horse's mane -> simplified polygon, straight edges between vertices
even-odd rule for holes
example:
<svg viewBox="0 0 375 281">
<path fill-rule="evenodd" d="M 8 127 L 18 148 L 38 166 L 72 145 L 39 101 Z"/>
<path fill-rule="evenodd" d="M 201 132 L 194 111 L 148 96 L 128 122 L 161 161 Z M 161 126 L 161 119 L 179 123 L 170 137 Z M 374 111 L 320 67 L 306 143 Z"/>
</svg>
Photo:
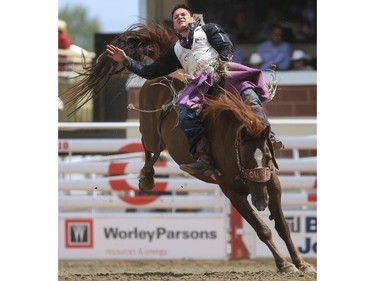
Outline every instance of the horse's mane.
<svg viewBox="0 0 375 281">
<path fill-rule="evenodd" d="M 137 61 L 144 61 L 146 57 L 155 60 L 172 45 L 176 42 L 177 38 L 172 29 L 163 24 L 150 22 L 147 24 L 139 23 L 131 25 L 127 30 L 117 36 L 109 43 L 123 49 L 128 56 Z M 126 68 L 118 63 L 107 57 L 104 49 L 95 62 L 88 67 L 83 53 L 82 55 L 83 63 L 83 72 L 77 74 L 77 81 L 70 89 L 63 93 L 66 101 L 65 103 L 68 107 L 75 104 L 77 106 L 73 113 L 80 109 L 86 103 L 90 100 L 101 94 L 103 88 L 108 82 L 113 75 L 117 74 Z"/>
<path fill-rule="evenodd" d="M 212 98 L 205 98 L 205 102 L 207 106 L 203 112 L 203 118 L 207 118 L 209 117 L 212 122 L 222 122 L 228 118 L 228 114 L 232 116 L 242 127 L 245 127 L 250 137 L 259 138 L 264 130 L 264 125 L 259 119 L 256 114 L 252 111 L 249 105 L 244 102 L 239 98 L 233 94 L 229 92 L 224 89 L 220 88 L 219 93 Z M 228 121 L 232 122 L 233 120 Z M 235 123 L 231 123 L 232 125 Z"/>
</svg>

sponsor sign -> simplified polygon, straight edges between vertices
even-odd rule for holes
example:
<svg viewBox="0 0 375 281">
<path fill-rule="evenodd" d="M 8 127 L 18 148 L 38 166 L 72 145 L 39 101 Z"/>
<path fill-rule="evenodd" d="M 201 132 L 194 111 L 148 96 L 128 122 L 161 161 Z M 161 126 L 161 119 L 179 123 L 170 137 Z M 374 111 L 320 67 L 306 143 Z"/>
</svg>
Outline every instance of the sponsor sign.
<svg viewBox="0 0 375 281">
<path fill-rule="evenodd" d="M 284 215 L 288 224 L 294 244 L 303 258 L 317 258 L 317 217 L 316 210 L 285 210 Z M 261 242 L 253 229 L 247 222 L 243 220 L 243 226 L 244 232 L 242 236 L 243 241 L 250 254 L 250 258 L 268 257 L 272 257 L 272 254 L 267 246 L 262 242 Z M 269 226 L 272 231 L 273 240 L 281 253 L 286 257 L 290 257 L 288 252 L 284 242 L 277 233 L 274 227 L 274 221 L 268 220 L 269 213 L 266 211 L 259 214 L 262 219 Z"/>
<path fill-rule="evenodd" d="M 132 216 L 124 214 L 124 216 L 111 217 L 73 218 L 59 217 L 59 259 L 67 259 L 72 260 L 79 259 L 83 260 L 100 259 L 138 260 L 153 259 L 226 259 L 228 238 L 226 227 L 226 216 L 209 214 L 205 215 L 167 214 L 147 216 Z"/>
</svg>

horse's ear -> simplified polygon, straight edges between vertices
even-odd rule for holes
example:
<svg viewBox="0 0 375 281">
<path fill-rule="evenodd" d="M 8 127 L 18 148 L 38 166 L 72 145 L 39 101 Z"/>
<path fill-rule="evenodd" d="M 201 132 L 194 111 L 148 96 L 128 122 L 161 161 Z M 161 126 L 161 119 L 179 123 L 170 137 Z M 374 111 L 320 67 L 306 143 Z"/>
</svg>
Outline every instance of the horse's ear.
<svg viewBox="0 0 375 281">
<path fill-rule="evenodd" d="M 271 129 L 270 125 L 267 125 L 264 129 L 262 133 L 262 138 L 267 139 L 270 135 Z"/>
</svg>

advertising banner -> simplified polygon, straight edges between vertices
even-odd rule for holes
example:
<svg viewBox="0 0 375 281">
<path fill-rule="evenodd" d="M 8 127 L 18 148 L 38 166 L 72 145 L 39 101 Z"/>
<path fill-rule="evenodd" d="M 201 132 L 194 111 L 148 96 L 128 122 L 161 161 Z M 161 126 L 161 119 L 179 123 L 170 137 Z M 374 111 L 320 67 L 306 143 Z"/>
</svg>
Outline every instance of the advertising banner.
<svg viewBox="0 0 375 281">
<path fill-rule="evenodd" d="M 140 215 L 128 214 L 121 216 L 85 216 L 80 218 L 75 215 L 71 217 L 67 214 L 59 217 L 59 259 L 72 260 L 113 259 L 124 260 L 183 259 L 227 259 L 227 247 L 228 241 L 226 225 L 226 216 L 213 214 L 154 214 L 149 215 L 145 214 Z"/>
<path fill-rule="evenodd" d="M 288 224 L 294 244 L 303 258 L 317 258 L 317 214 L 316 210 L 285 210 L 284 215 Z M 260 240 L 251 226 L 243 219 L 243 230 L 242 239 L 250 255 L 250 258 L 272 257 L 272 254 L 267 246 Z M 277 233 L 274 227 L 274 221 L 269 221 L 269 212 L 264 212 L 258 213 L 262 219 L 269 226 L 272 231 L 273 240 L 281 253 L 288 258 L 289 254 L 284 242 Z"/>
</svg>

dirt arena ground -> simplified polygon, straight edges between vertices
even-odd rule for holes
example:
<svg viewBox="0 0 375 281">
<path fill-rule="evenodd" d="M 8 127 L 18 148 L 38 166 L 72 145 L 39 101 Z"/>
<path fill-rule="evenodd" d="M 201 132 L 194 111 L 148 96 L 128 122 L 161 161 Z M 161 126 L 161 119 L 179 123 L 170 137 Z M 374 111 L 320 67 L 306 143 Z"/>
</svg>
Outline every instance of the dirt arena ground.
<svg viewBox="0 0 375 281">
<path fill-rule="evenodd" d="M 281 274 L 277 272 L 273 259 L 259 259 L 255 260 L 223 261 L 193 261 L 189 260 L 185 261 L 101 261 L 59 261 L 59 281 L 76 281 L 80 280 L 101 281 L 127 280 L 162 281 L 200 281 L 223 280 L 228 281 L 237 280 L 282 281 L 280 280 L 297 281 L 313 281 L 317 280 L 317 274 L 307 274 L 301 273 L 285 274 Z M 310 263 L 317 269 L 316 259 L 312 260 L 306 260 Z"/>
</svg>

